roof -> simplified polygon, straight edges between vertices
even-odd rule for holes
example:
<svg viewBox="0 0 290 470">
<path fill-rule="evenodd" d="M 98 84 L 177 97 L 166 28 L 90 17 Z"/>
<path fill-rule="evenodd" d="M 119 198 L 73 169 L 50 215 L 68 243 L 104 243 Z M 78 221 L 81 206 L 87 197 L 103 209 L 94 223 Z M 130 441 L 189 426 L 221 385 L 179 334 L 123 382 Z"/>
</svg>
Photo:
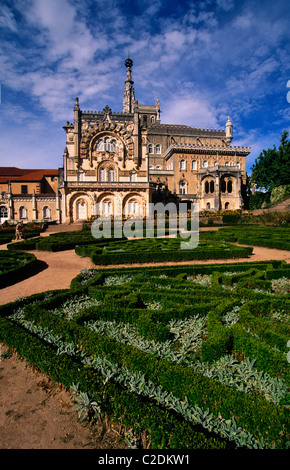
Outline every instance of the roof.
<svg viewBox="0 0 290 470">
<path fill-rule="evenodd" d="M 41 181 L 43 177 L 48 176 L 58 176 L 58 169 L 20 169 L 16 167 L 0 167 L 0 182 L 17 181 Z"/>
</svg>

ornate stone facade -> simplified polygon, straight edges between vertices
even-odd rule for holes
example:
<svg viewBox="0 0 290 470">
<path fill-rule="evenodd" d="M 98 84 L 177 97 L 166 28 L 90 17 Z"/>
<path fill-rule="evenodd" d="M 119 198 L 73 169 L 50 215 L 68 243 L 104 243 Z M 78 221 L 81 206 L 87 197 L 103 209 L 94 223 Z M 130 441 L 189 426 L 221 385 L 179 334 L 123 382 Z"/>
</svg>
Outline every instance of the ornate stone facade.
<svg viewBox="0 0 290 470">
<path fill-rule="evenodd" d="M 199 202 L 200 210 L 233 210 L 242 208 L 242 187 L 246 181 L 246 156 L 250 153 L 250 148 L 230 146 L 233 136 L 233 127 L 229 118 L 224 130 L 200 129 L 182 125 L 160 124 L 160 103 L 158 97 L 154 105 L 140 105 L 135 97 L 132 76 L 132 59 L 125 60 L 127 76 L 125 82 L 122 113 L 114 113 L 107 105 L 101 112 L 82 111 L 76 97 L 74 111 L 74 123 L 67 122 L 64 128 L 67 137 L 64 155 L 64 164 L 59 187 L 62 198 L 62 222 L 66 223 L 99 215 L 135 215 L 146 216 L 147 203 L 161 200 L 164 202 L 175 201 Z"/>
<path fill-rule="evenodd" d="M 100 215 L 128 216 L 133 215 L 146 216 L 149 202 L 192 202 L 199 203 L 199 209 L 213 211 L 241 209 L 243 205 L 242 191 L 246 181 L 246 158 L 251 148 L 231 146 L 233 135 L 233 126 L 229 117 L 224 130 L 202 129 L 181 125 L 162 124 L 160 120 L 160 103 L 157 97 L 155 104 L 147 105 L 139 104 L 135 97 L 132 75 L 132 59 L 125 60 L 126 74 L 122 113 L 114 112 L 107 106 L 101 111 L 84 111 L 80 109 L 78 97 L 75 99 L 74 114 L 74 121 L 65 125 L 66 143 L 63 159 L 63 167 L 58 170 L 58 184 L 48 196 L 46 190 L 40 194 L 36 187 L 30 184 L 30 197 L 21 195 L 17 189 L 9 195 L 7 190 L 7 201 L 0 204 L 7 209 L 8 219 L 17 218 L 22 202 L 21 197 L 26 197 L 28 219 L 43 219 L 46 206 L 51 207 L 50 213 L 52 218 L 62 223 L 70 223 Z M 42 199 L 48 197 L 54 199 L 50 201 Z M 9 208 L 13 202 L 14 209 Z"/>
</svg>

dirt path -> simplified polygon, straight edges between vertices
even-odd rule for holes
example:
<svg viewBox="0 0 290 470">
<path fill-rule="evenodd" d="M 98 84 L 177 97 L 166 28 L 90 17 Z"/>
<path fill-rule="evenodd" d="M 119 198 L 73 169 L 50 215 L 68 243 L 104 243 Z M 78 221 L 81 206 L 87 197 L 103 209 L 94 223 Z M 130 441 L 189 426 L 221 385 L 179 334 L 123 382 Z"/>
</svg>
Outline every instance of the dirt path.
<svg viewBox="0 0 290 470">
<path fill-rule="evenodd" d="M 126 448 L 115 428 L 108 429 L 105 433 L 102 425 L 91 428 L 79 422 L 68 392 L 39 371 L 31 367 L 14 353 L 10 358 L 5 358 L 6 346 L 0 343 L 0 449 L 111 449 Z M 47 265 L 46 269 L 34 276 L 14 285 L 0 290 L 0 305 L 14 300 L 20 296 L 26 296 L 48 290 L 69 288 L 71 280 L 84 268 L 99 268 L 93 265 L 89 258 L 81 258 L 72 250 L 56 253 L 33 251 L 37 258 Z M 167 266 L 176 264 L 185 265 L 219 263 L 234 263 L 244 261 L 284 260 L 290 262 L 290 252 L 280 250 L 255 247 L 251 257 L 244 259 L 196 261 L 175 263 L 171 262 L 163 263 Z M 146 266 L 156 266 L 162 263 L 150 263 Z M 122 267 L 123 265 L 105 267 Z"/>
<path fill-rule="evenodd" d="M 47 265 L 47 268 L 34 276 L 16 284 L 0 290 L 0 305 L 16 300 L 20 296 L 27 296 L 49 290 L 69 288 L 71 280 L 78 275 L 81 270 L 87 268 L 104 269 L 128 267 L 128 265 L 122 265 L 98 266 L 94 265 L 89 258 L 82 258 L 75 254 L 74 250 L 67 250 L 69 251 L 57 252 L 31 251 L 38 259 Z M 250 258 L 235 259 L 227 260 L 199 260 L 180 262 L 152 263 L 129 265 L 133 267 L 148 266 L 153 266 L 188 265 L 194 265 L 218 263 L 230 263 L 273 260 L 281 260 L 290 261 L 290 252 L 286 251 L 261 247 L 254 247 L 253 254 Z"/>
<path fill-rule="evenodd" d="M 79 421 L 68 391 L 35 368 L 30 366 L 15 353 L 10 357 L 4 357 L 8 347 L 0 343 L 0 449 L 108 449 L 127 448 L 116 429 L 99 426 L 92 427 Z"/>
</svg>

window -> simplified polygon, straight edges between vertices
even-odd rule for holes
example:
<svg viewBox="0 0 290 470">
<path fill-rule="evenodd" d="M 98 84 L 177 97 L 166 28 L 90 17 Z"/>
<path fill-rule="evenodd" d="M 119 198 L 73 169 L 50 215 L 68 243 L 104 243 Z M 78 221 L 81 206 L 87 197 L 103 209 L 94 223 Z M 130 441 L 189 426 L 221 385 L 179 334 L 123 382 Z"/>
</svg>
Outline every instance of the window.
<svg viewBox="0 0 290 470">
<path fill-rule="evenodd" d="M 186 188 L 187 190 L 186 186 L 186 182 L 184 181 L 180 181 L 179 186 L 179 194 L 185 194 L 187 193 Z"/>
<path fill-rule="evenodd" d="M 160 144 L 156 144 L 156 154 L 161 154 L 161 145 Z"/>
<path fill-rule="evenodd" d="M 224 179 L 221 181 L 221 190 L 224 194 L 226 191 L 226 183 Z"/>
<path fill-rule="evenodd" d="M 206 194 L 209 193 L 209 183 L 207 180 L 205 183 L 205 192 Z"/>
<path fill-rule="evenodd" d="M 21 185 L 21 194 L 27 194 L 28 192 L 28 186 L 26 185 Z"/>
<path fill-rule="evenodd" d="M 83 182 L 85 179 L 85 175 L 82 171 L 81 173 L 78 173 L 78 180 L 79 182 Z"/>
<path fill-rule="evenodd" d="M 149 154 L 152 154 L 153 152 L 153 145 L 151 144 L 148 145 L 148 150 Z"/>
<path fill-rule="evenodd" d="M 180 170 L 185 170 L 186 168 L 186 161 L 185 160 L 181 160 L 180 163 Z"/>
<path fill-rule="evenodd" d="M 208 202 L 206 206 L 208 210 L 209 208 L 210 210 L 210 203 Z"/>
<path fill-rule="evenodd" d="M 112 202 L 110 201 L 106 201 L 104 202 L 103 203 L 103 215 L 108 216 L 112 215 Z"/>
<path fill-rule="evenodd" d="M 119 146 L 115 138 L 111 139 L 110 137 L 105 137 L 103 141 L 103 139 L 99 139 L 96 144 L 95 149 L 97 151 L 102 151 L 102 152 L 106 151 L 111 153 L 112 152 L 118 152 L 119 150 Z"/>
<path fill-rule="evenodd" d="M 22 205 L 19 209 L 19 218 L 22 219 L 26 219 L 27 217 L 27 209 L 23 206 Z"/>
<path fill-rule="evenodd" d="M 225 166 L 230 166 L 230 162 L 226 161 L 225 164 Z"/>
<path fill-rule="evenodd" d="M 51 211 L 49 207 L 47 206 L 46 205 L 43 209 L 43 217 L 44 219 L 48 219 L 51 218 Z"/>
<path fill-rule="evenodd" d="M 3 206 L 0 206 L 0 222 L 2 222 L 2 219 L 7 219 L 8 217 L 8 211 L 7 207 Z"/>
<path fill-rule="evenodd" d="M 151 116 L 151 118 L 150 119 L 152 124 L 156 123 L 155 122 L 155 116 Z"/>
<path fill-rule="evenodd" d="M 229 202 L 226 202 L 225 205 L 225 210 L 228 210 L 229 208 Z"/>
<path fill-rule="evenodd" d="M 213 193 L 214 193 L 214 181 L 212 181 L 214 180 L 210 181 L 210 192 Z"/>
<path fill-rule="evenodd" d="M 214 166 L 218 166 L 219 164 L 219 162 L 217 161 L 215 161 Z"/>
<path fill-rule="evenodd" d="M 197 170 L 197 161 L 195 160 L 193 160 L 191 166 L 192 170 Z"/>
<path fill-rule="evenodd" d="M 132 182 L 136 182 L 137 180 L 137 173 L 131 173 L 130 176 L 130 181 Z"/>
<path fill-rule="evenodd" d="M 134 215 L 132 214 L 138 215 L 139 213 L 139 203 L 135 201 L 130 201 L 128 205 L 128 211 L 129 215 Z"/>
<path fill-rule="evenodd" d="M 162 167 L 159 165 L 157 165 L 156 168 L 156 170 L 162 170 Z"/>
<path fill-rule="evenodd" d="M 203 163 L 203 167 L 206 168 L 208 167 L 208 161 L 205 160 Z"/>
<path fill-rule="evenodd" d="M 99 172 L 99 179 L 101 182 L 105 182 L 106 180 L 106 170 L 103 168 L 101 168 Z"/>
<path fill-rule="evenodd" d="M 110 168 L 108 172 L 108 181 L 113 182 L 115 181 L 115 170 L 111 168 Z"/>
<path fill-rule="evenodd" d="M 230 179 L 227 184 L 227 192 L 230 193 L 232 192 L 232 182 Z"/>
</svg>

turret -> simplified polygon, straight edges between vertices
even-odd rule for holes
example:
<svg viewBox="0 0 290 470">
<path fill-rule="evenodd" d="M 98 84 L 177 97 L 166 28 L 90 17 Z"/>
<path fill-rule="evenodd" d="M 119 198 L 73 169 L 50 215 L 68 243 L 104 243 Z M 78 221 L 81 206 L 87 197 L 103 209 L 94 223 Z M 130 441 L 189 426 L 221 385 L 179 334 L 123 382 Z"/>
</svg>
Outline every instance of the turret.
<svg viewBox="0 0 290 470">
<path fill-rule="evenodd" d="M 230 117 L 228 117 L 228 120 L 225 127 L 226 131 L 226 139 L 225 139 L 228 144 L 230 144 L 233 138 L 233 127 L 232 123 L 230 119 Z"/>
</svg>

